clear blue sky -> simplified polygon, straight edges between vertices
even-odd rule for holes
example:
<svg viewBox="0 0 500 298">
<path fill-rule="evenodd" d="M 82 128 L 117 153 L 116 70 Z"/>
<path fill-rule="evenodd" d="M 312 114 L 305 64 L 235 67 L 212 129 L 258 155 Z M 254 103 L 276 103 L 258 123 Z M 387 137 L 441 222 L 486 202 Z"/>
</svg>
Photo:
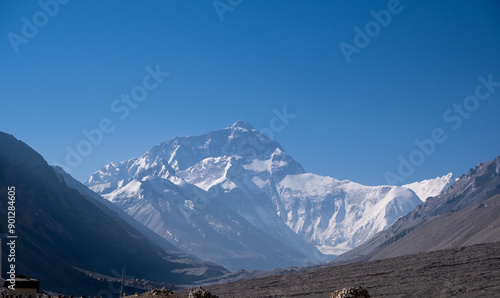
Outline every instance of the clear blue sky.
<svg viewBox="0 0 500 298">
<path fill-rule="evenodd" d="M 470 111 L 465 118 L 452 110 L 444 120 L 443 114 L 455 104 L 463 104 L 468 95 L 474 97 L 479 75 L 500 83 L 500 1 L 399 1 L 366 1 L 220 0 L 233 9 L 218 13 L 212 1 L 73 1 L 48 7 L 50 17 L 36 1 L 0 1 L 0 97 L 1 103 L 0 130 L 13 134 L 41 153 L 48 162 L 65 164 L 68 146 L 74 148 L 85 138 L 81 131 L 99 128 L 100 119 L 108 118 L 113 128 L 70 173 L 81 181 L 107 163 L 139 156 L 152 146 L 175 136 L 200 134 L 229 126 L 237 120 L 246 120 L 258 129 L 270 128 L 274 108 L 281 111 L 286 105 L 288 113 L 296 115 L 283 130 L 273 136 L 307 171 L 370 185 L 386 184 L 385 172 L 398 174 L 399 156 L 407 158 L 418 148 L 413 141 L 430 138 L 434 129 L 441 128 L 447 138 L 397 185 L 446 174 L 450 170 L 459 176 L 478 163 L 500 155 L 500 87 L 491 92 L 481 86 L 480 94 L 490 93 L 487 100 L 468 99 Z M 126 116 L 120 101 L 112 111 L 113 101 L 141 86 L 148 66 L 157 67 L 169 74 Z M 355 46 L 356 26 L 365 33 L 367 24 L 371 35 L 347 61 L 340 47 L 342 42 Z M 392 18 L 383 26 L 374 24 L 375 17 L 369 12 L 387 10 Z M 25 20 L 39 25 L 35 34 Z M 155 85 L 155 81 L 148 77 L 147 86 Z"/>
</svg>

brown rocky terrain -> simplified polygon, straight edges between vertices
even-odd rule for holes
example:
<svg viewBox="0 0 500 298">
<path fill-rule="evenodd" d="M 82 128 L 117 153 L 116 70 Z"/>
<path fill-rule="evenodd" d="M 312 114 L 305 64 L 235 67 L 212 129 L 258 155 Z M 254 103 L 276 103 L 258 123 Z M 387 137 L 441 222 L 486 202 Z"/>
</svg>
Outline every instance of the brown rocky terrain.
<svg viewBox="0 0 500 298">
<path fill-rule="evenodd" d="M 185 297 L 177 294 L 176 294 L 170 290 L 166 289 L 156 289 L 143 293 L 137 293 L 133 295 L 129 295 L 125 297 L 129 298 L 181 298 Z"/>
<path fill-rule="evenodd" d="M 190 298 L 219 298 L 218 296 L 211 293 L 200 287 L 196 288 L 190 290 L 188 296 L 179 295 L 168 289 L 156 289 L 143 293 L 137 293 L 133 295 L 125 296 L 128 298 L 183 298 L 187 297 Z"/>
<path fill-rule="evenodd" d="M 346 288 L 358 286 L 362 287 L 368 291 L 371 297 L 500 297 L 500 242 L 483 244 L 466 247 L 422 253 L 387 259 L 333 266 L 294 273 L 232 283 L 207 286 L 203 288 L 221 297 L 329 297 L 332 292 Z M 180 291 L 180 294 L 187 296 L 188 290 Z"/>
</svg>

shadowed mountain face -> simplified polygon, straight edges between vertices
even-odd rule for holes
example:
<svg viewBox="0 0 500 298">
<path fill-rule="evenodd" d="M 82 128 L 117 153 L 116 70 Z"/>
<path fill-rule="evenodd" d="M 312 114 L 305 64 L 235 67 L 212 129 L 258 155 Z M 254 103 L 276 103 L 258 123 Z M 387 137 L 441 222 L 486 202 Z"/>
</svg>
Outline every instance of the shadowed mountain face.
<svg viewBox="0 0 500 298">
<path fill-rule="evenodd" d="M 118 222 L 125 222 L 146 237 L 146 241 L 150 241 L 164 250 L 163 258 L 179 263 L 191 264 L 193 268 L 184 269 L 185 272 L 190 272 L 190 275 L 197 275 L 201 278 L 208 278 L 214 275 L 218 276 L 229 272 L 226 269 L 219 265 L 213 263 L 205 262 L 192 255 L 187 254 L 171 243 L 158 235 L 134 219 L 129 215 L 115 205 L 89 189 L 84 185 L 65 172 L 61 167 L 54 166 L 54 168 L 64 179 L 66 185 L 78 191 L 98 208 Z"/>
<path fill-rule="evenodd" d="M 496 195 L 500 194 L 500 156 L 491 161 L 482 163 L 470 170 L 470 171 L 437 197 L 430 198 L 424 203 L 418 206 L 411 212 L 398 220 L 386 230 L 379 233 L 360 246 L 338 257 L 335 262 L 368 260 L 378 258 L 386 258 L 406 254 L 487 242 L 498 241 L 498 237 L 492 234 L 490 229 L 499 230 L 498 224 L 498 215 L 496 211 L 500 200 Z"/>
<path fill-rule="evenodd" d="M 101 289 L 109 287 L 107 283 L 99 282 L 81 273 L 81 269 L 111 276 L 113 271 L 121 272 L 122 267 L 126 269 L 127 275 L 159 281 L 165 281 L 173 284 L 190 282 L 200 278 L 195 276 L 188 276 L 183 273 L 192 268 L 192 265 L 169 261 L 164 250 L 157 246 L 103 205 L 99 205 L 77 191 L 67 186 L 62 176 L 49 166 L 41 156 L 28 146 L 10 135 L 0 132 L 0 193 L 6 198 L 8 186 L 14 186 L 16 190 L 16 251 L 16 272 L 27 274 L 40 280 L 42 288 L 77 295 L 95 294 Z M 2 219 L 2 232 L 6 234 L 7 200 L 3 198 L 0 202 L 0 214 Z"/>
</svg>

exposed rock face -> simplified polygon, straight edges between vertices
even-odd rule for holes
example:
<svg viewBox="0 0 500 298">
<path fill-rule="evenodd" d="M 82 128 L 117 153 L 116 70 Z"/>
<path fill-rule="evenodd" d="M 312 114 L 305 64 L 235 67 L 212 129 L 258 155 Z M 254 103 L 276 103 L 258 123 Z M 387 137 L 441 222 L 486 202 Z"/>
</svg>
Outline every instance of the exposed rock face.
<svg viewBox="0 0 500 298">
<path fill-rule="evenodd" d="M 331 292 L 330 298 L 370 298 L 370 295 L 369 295 L 367 290 L 360 287 L 357 287 L 353 288 L 345 288 L 341 290 L 338 290 L 332 293 Z"/>
<path fill-rule="evenodd" d="M 219 296 L 213 294 L 207 291 L 200 287 L 197 289 L 192 289 L 189 294 L 189 298 L 219 298 Z"/>
</svg>

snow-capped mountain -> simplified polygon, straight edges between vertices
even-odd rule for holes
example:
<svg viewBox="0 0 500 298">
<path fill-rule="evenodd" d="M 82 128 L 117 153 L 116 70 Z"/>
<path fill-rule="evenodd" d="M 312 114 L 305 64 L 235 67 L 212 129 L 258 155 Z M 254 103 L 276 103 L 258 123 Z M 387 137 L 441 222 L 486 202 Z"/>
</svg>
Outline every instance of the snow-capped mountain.
<svg viewBox="0 0 500 298">
<path fill-rule="evenodd" d="M 368 187 L 349 181 L 341 181 L 308 173 L 276 142 L 261 134 L 245 121 L 238 121 L 230 127 L 198 136 L 174 138 L 152 148 L 142 156 L 125 161 L 111 163 L 92 175 L 86 183 L 92 190 L 102 195 L 155 232 L 188 252 L 206 260 L 214 261 L 231 269 L 264 269 L 317 263 L 326 259 L 324 254 L 334 255 L 347 251 L 393 223 L 397 218 L 413 210 L 421 201 L 415 193 L 407 188 L 392 186 Z"/>
<path fill-rule="evenodd" d="M 336 261 L 340 262 L 353 261 L 366 261 L 383 258 L 387 258 L 435 250 L 499 241 L 499 214 L 495 206 L 500 198 L 500 156 L 490 161 L 481 163 L 470 169 L 468 173 L 462 176 L 449 187 L 438 195 L 428 199 L 406 215 L 401 217 L 389 227 L 354 249 L 340 256 Z"/>
<path fill-rule="evenodd" d="M 345 252 L 357 246 L 376 233 L 386 228 L 401 216 L 412 210 L 421 202 L 411 190 L 402 187 L 386 186 L 365 186 L 349 181 L 339 181 L 330 177 L 324 177 L 307 173 L 308 174 L 288 175 L 278 185 L 286 216 L 284 219 L 291 228 L 309 242 L 315 244 L 323 253 L 337 255 Z"/>
<path fill-rule="evenodd" d="M 441 177 L 437 177 L 433 179 L 424 180 L 422 181 L 404 185 L 402 186 L 413 190 L 417 194 L 420 199 L 424 202 L 430 197 L 434 197 L 438 195 L 445 190 L 450 186 L 457 180 L 451 172 Z"/>
</svg>

